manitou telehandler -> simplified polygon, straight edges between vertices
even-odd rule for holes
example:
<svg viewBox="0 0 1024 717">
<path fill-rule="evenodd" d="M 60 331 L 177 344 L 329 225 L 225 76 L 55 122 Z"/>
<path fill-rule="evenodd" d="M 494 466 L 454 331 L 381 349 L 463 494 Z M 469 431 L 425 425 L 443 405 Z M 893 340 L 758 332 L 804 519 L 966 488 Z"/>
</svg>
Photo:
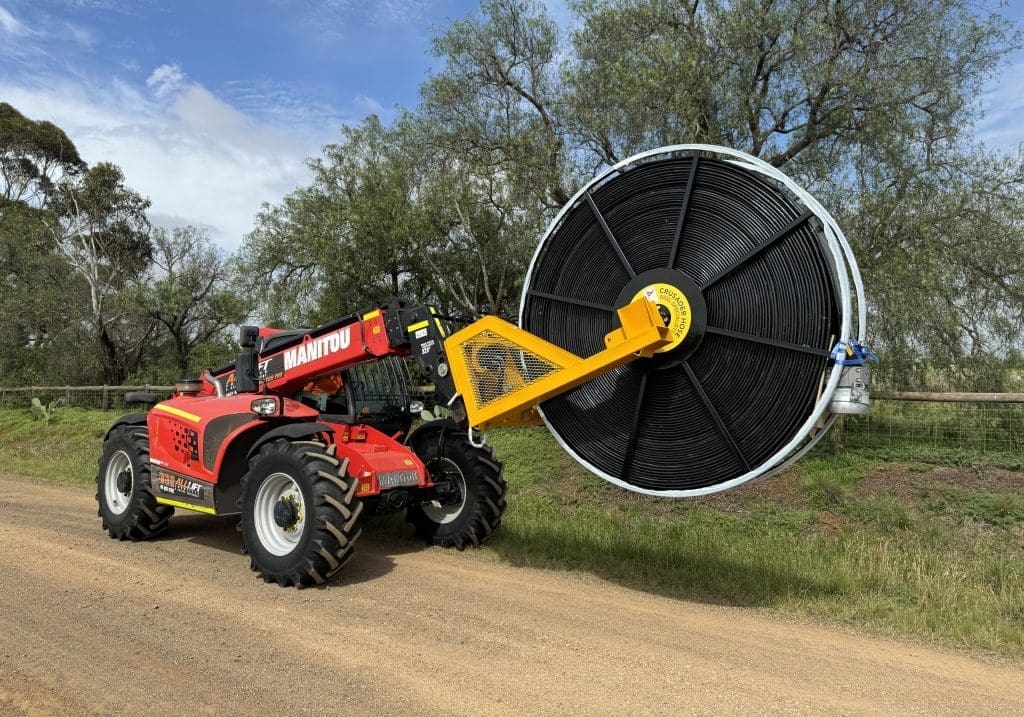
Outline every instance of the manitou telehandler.
<svg viewBox="0 0 1024 717">
<path fill-rule="evenodd" d="M 771 166 L 728 149 L 688 144 L 644 153 L 609 169 L 584 187 L 555 218 L 537 249 L 524 284 L 518 327 L 489 315 L 457 330 L 431 306 L 410 306 L 396 298 L 313 329 L 285 330 L 242 326 L 236 361 L 177 384 L 167 401 L 150 394 L 127 394 L 126 402 L 146 404 L 149 410 L 121 417 L 106 435 L 97 476 L 99 515 L 111 538 L 141 540 L 161 533 L 176 508 L 214 515 L 239 515 L 244 549 L 265 581 L 303 587 L 334 578 L 351 557 L 362 519 L 372 512 L 405 511 L 417 534 L 431 544 L 459 548 L 483 544 L 498 526 L 507 506 L 502 464 L 483 440 L 486 428 L 544 423 L 573 458 L 612 483 L 643 493 L 677 498 L 726 489 L 783 469 L 815 443 L 837 413 L 859 412 L 867 408 L 862 286 L 849 246 L 831 217 L 817 202 Z M 403 389 L 409 362 L 434 389 L 434 401 L 448 416 L 412 427 L 419 413 Z M 851 292 L 861 313 L 853 330 Z"/>
<path fill-rule="evenodd" d="M 398 299 L 311 330 L 285 331 L 241 327 L 241 351 L 233 365 L 176 384 L 173 397 L 158 403 L 151 395 L 127 394 L 128 402 L 154 402 L 149 412 L 126 415 L 115 423 L 105 440 L 98 481 L 99 514 L 111 537 L 138 540 L 161 532 L 176 507 L 216 515 L 241 514 L 241 532 L 252 566 L 268 581 L 300 586 L 322 583 L 336 575 L 351 556 L 365 506 L 376 512 L 406 509 L 418 535 L 434 544 L 460 548 L 483 543 L 500 523 L 506 504 L 502 466 L 491 449 L 475 441 L 471 428 L 538 423 L 533 406 L 547 398 L 667 343 L 667 331 L 652 303 L 644 299 L 619 310 L 622 327 L 607 337 L 608 349 L 592 358 L 581 360 L 495 317 L 485 317 L 453 336 L 432 307 L 407 308 Z M 449 407 L 451 418 L 427 422 L 408 434 L 414 416 L 407 403 L 390 411 L 356 410 L 374 397 L 358 387 L 359 365 L 392 357 L 413 357 L 434 385 L 437 403 Z"/>
</svg>

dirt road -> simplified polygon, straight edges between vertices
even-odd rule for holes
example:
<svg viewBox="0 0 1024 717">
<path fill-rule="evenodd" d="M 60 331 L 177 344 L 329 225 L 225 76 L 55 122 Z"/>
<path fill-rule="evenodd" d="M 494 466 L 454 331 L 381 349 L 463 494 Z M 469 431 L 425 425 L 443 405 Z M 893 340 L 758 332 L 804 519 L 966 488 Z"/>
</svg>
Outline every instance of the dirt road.
<svg viewBox="0 0 1024 717">
<path fill-rule="evenodd" d="M 164 539 L 136 544 L 111 541 L 100 530 L 91 492 L 0 476 L 0 714 L 416 714 L 657 714 L 783 712 L 1024 714 L 1024 668 L 994 665 L 954 654 L 773 620 L 753 611 L 677 601 L 621 588 L 591 578 L 503 566 L 478 553 L 461 554 L 365 537 L 343 580 L 325 589 L 298 591 L 265 585 L 250 572 L 232 521 L 177 515 Z"/>
</svg>

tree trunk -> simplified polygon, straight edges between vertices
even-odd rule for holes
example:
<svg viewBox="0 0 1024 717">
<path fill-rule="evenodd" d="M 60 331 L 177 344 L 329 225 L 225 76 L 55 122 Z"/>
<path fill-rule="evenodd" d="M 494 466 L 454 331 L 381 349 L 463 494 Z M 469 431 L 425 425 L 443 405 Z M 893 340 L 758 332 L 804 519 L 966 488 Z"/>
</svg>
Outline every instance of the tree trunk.
<svg viewBox="0 0 1024 717">
<path fill-rule="evenodd" d="M 106 327 L 101 325 L 99 329 L 99 336 L 102 352 L 102 356 L 104 369 L 105 383 L 113 385 L 122 385 L 126 377 L 126 372 L 119 350 L 109 334 Z"/>
<path fill-rule="evenodd" d="M 179 378 L 189 378 L 189 349 L 185 344 L 183 337 L 179 334 L 174 337 L 176 346 L 177 358 L 177 364 L 179 371 Z"/>
</svg>

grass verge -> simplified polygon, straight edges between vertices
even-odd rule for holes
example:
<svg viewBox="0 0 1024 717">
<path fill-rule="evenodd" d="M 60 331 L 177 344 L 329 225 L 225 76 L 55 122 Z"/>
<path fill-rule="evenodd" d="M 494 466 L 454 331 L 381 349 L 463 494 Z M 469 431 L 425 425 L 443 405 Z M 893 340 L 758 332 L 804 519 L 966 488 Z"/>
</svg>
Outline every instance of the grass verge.
<svg viewBox="0 0 1024 717">
<path fill-rule="evenodd" d="M 755 607 L 847 625 L 880 633 L 1024 659 L 1024 474 L 1005 469 L 1006 460 L 975 453 L 938 454 L 909 445 L 879 453 L 850 451 L 842 455 L 813 454 L 784 475 L 722 494 L 690 501 L 667 501 L 631 494 L 604 483 L 572 462 L 542 428 L 495 431 L 490 438 L 506 467 L 510 506 L 502 527 L 485 549 L 508 564 L 586 572 L 619 584 L 674 597 L 723 604 Z M 28 411 L 0 411 L 0 468 L 2 472 L 81 484 L 93 482 L 102 436 L 117 414 L 66 408 L 47 423 L 34 421 Z M 407 532 L 401 520 L 385 521 L 382 532 Z"/>
<path fill-rule="evenodd" d="M 49 422 L 37 421 L 28 410 L 0 410 L 0 472 L 50 480 L 60 483 L 90 484 L 95 481 L 98 461 L 105 433 L 122 412 L 107 412 L 76 408 L 65 408 L 57 411 Z"/>
</svg>

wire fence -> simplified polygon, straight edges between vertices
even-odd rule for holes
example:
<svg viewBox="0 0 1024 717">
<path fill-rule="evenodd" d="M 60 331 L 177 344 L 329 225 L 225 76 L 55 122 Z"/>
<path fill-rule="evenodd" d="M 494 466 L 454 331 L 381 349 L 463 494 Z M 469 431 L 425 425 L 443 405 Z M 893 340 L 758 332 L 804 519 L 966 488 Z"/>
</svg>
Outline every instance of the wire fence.
<svg viewBox="0 0 1024 717">
<path fill-rule="evenodd" d="M 133 408 L 124 401 L 125 393 L 131 391 L 142 391 L 151 392 L 162 399 L 170 396 L 174 387 L 167 385 L 125 385 L 121 386 L 52 386 L 0 387 L 0 409 L 27 409 L 31 406 L 33 398 L 38 398 L 43 405 L 59 400 L 62 407 L 69 407 L 98 410 L 125 411 Z M 409 397 L 423 402 L 427 408 L 433 408 L 433 386 L 409 386 Z"/>
<path fill-rule="evenodd" d="M 61 406 L 91 409 L 120 411 L 129 409 L 123 398 L 127 391 L 146 391 L 151 392 L 162 398 L 170 396 L 173 386 L 143 385 L 125 386 L 41 386 L 19 387 L 0 387 L 0 408 L 8 409 L 27 408 L 32 404 L 33 398 L 37 398 L 44 404 L 60 400 Z"/>
<path fill-rule="evenodd" d="M 879 392 L 873 399 L 869 413 L 862 416 L 845 416 L 835 426 L 827 439 L 835 449 L 882 449 L 959 450 L 1013 456 L 1017 461 L 1024 460 L 1024 394 L 936 393 Z M 161 398 L 171 395 L 172 387 L 159 385 L 131 386 L 54 386 L 0 387 L 0 409 L 28 409 L 34 397 L 46 404 L 59 399 L 62 406 L 90 409 L 120 411 L 133 410 L 123 401 L 126 391 L 149 391 Z M 433 386 L 409 386 L 410 398 L 422 401 L 428 409 L 433 407 Z"/>
<path fill-rule="evenodd" d="M 951 393 L 937 394 L 890 392 L 873 399 L 870 411 L 864 416 L 845 416 L 833 429 L 832 442 L 839 448 L 957 450 L 1024 457 L 1024 394 L 969 394 Z"/>
</svg>

